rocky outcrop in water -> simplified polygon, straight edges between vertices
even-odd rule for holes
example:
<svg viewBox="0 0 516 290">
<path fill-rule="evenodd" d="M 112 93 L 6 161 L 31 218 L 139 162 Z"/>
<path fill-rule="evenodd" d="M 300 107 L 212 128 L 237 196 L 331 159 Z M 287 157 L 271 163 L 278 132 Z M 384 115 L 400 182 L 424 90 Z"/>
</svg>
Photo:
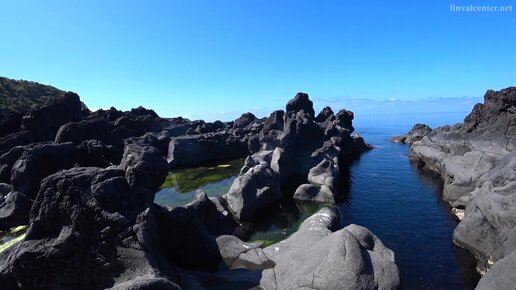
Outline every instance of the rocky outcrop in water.
<svg viewBox="0 0 516 290">
<path fill-rule="evenodd" d="M 499 91 L 489 91 L 484 95 L 484 104 L 477 104 L 462 123 L 451 126 L 445 126 L 429 131 L 418 141 L 406 139 L 406 142 L 414 141 L 410 148 L 410 158 L 421 168 L 440 174 L 444 182 L 443 198 L 451 204 L 454 212 L 461 220 L 456 229 L 453 238 L 455 243 L 471 251 L 480 259 L 488 264 L 504 259 L 516 250 L 516 104 L 516 87 L 512 87 Z M 502 266 L 493 267 L 493 271 L 501 271 Z M 491 279 L 495 274 L 488 274 L 484 279 Z M 484 285 L 481 279 L 480 285 Z"/>
<path fill-rule="evenodd" d="M 335 209 L 324 209 L 305 221 L 298 232 L 284 242 L 264 248 L 259 245 L 243 242 L 249 230 L 249 221 L 279 200 L 292 198 L 296 188 L 309 188 L 306 199 L 297 193 L 297 198 L 326 202 L 320 197 L 323 193 L 333 197 L 337 192 L 340 169 L 345 159 L 353 159 L 369 147 L 361 138 L 353 134 L 353 113 L 343 110 L 335 114 L 327 107 L 316 118 L 309 96 L 301 93 L 288 103 L 285 111 L 276 111 L 268 118 L 259 119 L 248 112 L 233 122 L 217 122 L 191 121 L 183 118 L 163 119 L 150 109 L 138 108 L 124 113 L 113 108 L 91 112 L 82 104 L 75 93 L 60 92 L 46 102 L 37 103 L 29 110 L 2 114 L 0 148 L 0 230 L 5 231 L 20 225 L 29 225 L 24 237 L 0 253 L 0 288 L 5 289 L 244 289 L 261 285 L 269 289 L 286 289 L 304 286 L 316 289 L 360 288 L 365 289 L 399 289 L 399 275 L 392 253 L 369 230 L 354 225 L 338 230 L 338 215 Z M 154 196 L 170 168 L 207 163 L 249 155 L 239 176 L 226 197 L 209 197 L 201 190 L 187 206 L 161 206 L 154 203 Z M 16 88 L 24 82 L 12 81 Z M 314 187 L 319 194 L 311 195 Z"/>
</svg>

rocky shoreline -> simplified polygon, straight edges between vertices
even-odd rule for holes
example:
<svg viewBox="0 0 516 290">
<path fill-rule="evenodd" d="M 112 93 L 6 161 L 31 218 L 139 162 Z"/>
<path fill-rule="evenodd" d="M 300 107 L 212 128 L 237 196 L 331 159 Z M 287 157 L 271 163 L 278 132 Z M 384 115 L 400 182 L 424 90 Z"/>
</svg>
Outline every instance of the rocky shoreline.
<svg viewBox="0 0 516 290">
<path fill-rule="evenodd" d="M 484 97 L 484 103 L 475 105 L 471 113 L 465 118 L 463 123 L 432 129 L 426 125 L 418 124 L 407 134 L 393 138 L 394 142 L 411 143 L 409 157 L 420 169 L 438 174 L 444 180 L 443 199 L 452 205 L 452 212 L 460 222 L 454 232 L 453 239 L 454 243 L 471 251 L 480 261 L 479 272 L 486 273 L 479 283 L 477 289 L 512 289 L 516 280 L 514 268 L 516 261 L 516 108 L 516 87 L 512 87 L 497 91 L 488 91 Z"/>
<path fill-rule="evenodd" d="M 393 253 L 369 230 L 353 224 L 340 230 L 338 212 L 332 204 L 339 191 L 340 168 L 370 148 L 352 127 L 353 113 L 345 110 L 335 113 L 328 107 L 316 115 L 308 95 L 299 92 L 286 106 L 286 110 L 275 111 L 267 118 L 259 119 L 249 112 L 232 122 L 191 121 L 183 118 L 162 119 L 153 111 L 141 107 L 124 113 L 116 109 L 89 111 L 76 94 L 40 86 L 41 94 L 48 101 L 12 112 L 0 111 L 0 231 L 6 231 L 21 225 L 29 225 L 24 239 L 0 253 L 0 285 L 5 289 L 244 289 L 255 287 L 259 289 L 400 289 L 399 273 Z M 192 166 L 246 157 L 243 168 L 226 195 L 211 198 L 200 190 L 187 206 L 161 206 L 154 203 L 154 196 L 170 169 Z M 295 234 L 282 242 L 265 247 L 244 241 L 257 215 L 266 213 L 268 208 L 283 199 L 294 199 L 329 204 L 306 220 Z M 14 87 L 24 86 L 22 82 L 2 78 L 2 95 L 12 96 Z M 30 83 L 32 92 L 37 95 L 38 84 Z"/>
</svg>

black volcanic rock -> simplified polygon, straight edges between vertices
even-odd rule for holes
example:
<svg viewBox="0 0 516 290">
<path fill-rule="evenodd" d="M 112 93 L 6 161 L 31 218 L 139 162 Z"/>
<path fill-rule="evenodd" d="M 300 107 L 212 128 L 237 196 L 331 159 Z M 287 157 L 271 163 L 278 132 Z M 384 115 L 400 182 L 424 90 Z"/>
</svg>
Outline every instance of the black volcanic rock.
<svg viewBox="0 0 516 290">
<path fill-rule="evenodd" d="M 78 95 L 70 92 L 65 94 L 63 97 L 57 99 L 53 102 L 38 108 L 31 109 L 28 114 L 23 117 L 21 129 L 24 130 L 31 131 L 35 137 L 36 140 L 53 140 L 60 126 L 68 122 L 79 121 L 82 114 L 81 110 L 82 106 Z"/>
<path fill-rule="evenodd" d="M 60 127 L 56 135 L 55 140 L 56 143 L 60 143 L 71 142 L 76 145 L 80 144 L 84 141 L 93 139 L 101 141 L 107 144 L 113 145 L 122 143 L 122 140 L 118 140 L 111 134 L 112 128 L 111 124 L 107 121 L 103 119 L 99 119 L 95 120 L 84 120 L 77 122 L 70 122 L 65 124 Z"/>
<path fill-rule="evenodd" d="M 3 137 L 0 140 L 0 154 L 2 154 L 8 151 L 12 148 L 16 146 L 20 146 L 27 145 L 34 142 L 35 140 L 33 133 L 29 131 L 18 131 L 20 132 L 13 133 Z"/>
<path fill-rule="evenodd" d="M 35 198 L 39 188 L 41 180 L 47 176 L 60 170 L 73 167 L 79 159 L 79 150 L 71 143 L 65 143 L 61 144 L 46 144 L 38 145 L 23 153 L 23 155 L 13 164 L 11 178 L 11 183 L 14 190 L 25 194 L 30 198 Z"/>
<path fill-rule="evenodd" d="M 86 168 L 80 167 L 62 171 L 48 177 L 42 183 L 41 188 L 32 208 L 30 216 L 30 225 L 25 240 L 12 251 L 4 264 L 0 265 L 0 282 L 4 285 L 18 285 L 22 288 L 43 289 L 102 289 L 118 285 L 149 283 L 155 279 L 166 277 L 168 281 L 167 285 L 174 285 L 174 274 L 168 264 L 157 255 L 158 246 L 154 243 L 158 241 L 153 213 L 146 210 L 152 202 L 154 193 L 164 179 L 168 169 L 166 162 L 156 149 L 149 147 L 144 148 L 131 144 L 126 148 L 120 168 L 105 169 L 92 167 Z"/>
<path fill-rule="evenodd" d="M 392 138 L 392 141 L 398 143 L 405 143 L 410 144 L 416 141 L 422 140 L 421 139 L 425 136 L 431 134 L 432 130 L 428 125 L 424 124 L 420 124 L 418 123 L 406 134 L 398 136 Z"/>
<path fill-rule="evenodd" d="M 234 121 L 234 125 L 232 125 L 236 128 L 243 128 L 251 124 L 253 121 L 257 120 L 257 118 L 254 114 L 250 113 L 244 113 L 238 118 Z"/>
<path fill-rule="evenodd" d="M 12 228 L 18 226 L 22 225 L 26 225 L 29 221 L 29 216 L 33 201 L 25 195 L 21 193 L 11 191 L 13 192 L 8 193 L 3 202 L 0 202 L 0 231 L 7 231 Z"/>
<path fill-rule="evenodd" d="M 14 133 L 19 131 L 21 126 L 22 118 L 23 114 L 16 112 L 6 112 L 4 113 L 0 112 L 0 138 L 11 133 Z"/>
<path fill-rule="evenodd" d="M 272 289 L 288 288 L 298 281 L 314 278 L 312 264 L 322 266 L 313 285 L 327 289 L 338 289 L 345 285 L 361 288 L 375 288 L 396 289 L 399 281 L 392 254 L 368 230 L 361 228 L 333 232 L 337 219 L 335 211 L 320 211 L 303 225 L 285 249 L 281 243 L 263 249 L 240 241 L 248 236 L 254 216 L 265 213 L 268 207 L 284 199 L 290 199 L 300 182 L 318 188 L 331 198 L 335 193 L 340 163 L 347 158 L 353 158 L 370 147 L 353 132 L 351 112 L 343 110 L 336 114 L 329 108 L 325 108 L 318 118 L 314 118 L 313 105 L 306 94 L 299 93 L 287 106 L 286 111 L 275 111 L 269 118 L 257 119 L 251 112 L 232 122 L 190 120 L 182 118 L 162 119 L 153 111 L 141 107 L 125 112 L 113 108 L 91 112 L 74 93 L 59 93 L 49 89 L 51 93 L 41 95 L 39 89 L 27 95 L 39 97 L 22 111 L 12 111 L 25 117 L 7 117 L 0 102 L 0 167 L 0 230 L 5 231 L 17 225 L 29 225 L 26 235 L 22 240 L 0 254 L 0 289 L 177 289 L 210 289 L 216 286 L 220 289 L 240 289 L 263 285 Z M 163 207 L 153 203 L 154 198 L 170 168 L 212 163 L 247 156 L 245 165 L 231 189 L 231 194 L 223 197 L 210 197 L 200 190 L 187 206 Z M 11 81 L 8 95 L 16 97 L 34 87 L 44 88 L 37 84 Z M 349 280 L 361 280 L 349 285 Z M 276 246 L 283 249 L 276 254 Z"/>
<path fill-rule="evenodd" d="M 298 93 L 294 98 L 287 103 L 286 107 L 286 111 L 289 116 L 293 116 L 302 110 L 307 114 L 308 114 L 312 117 L 311 118 L 315 117 L 315 112 L 313 108 L 313 103 L 309 98 L 308 94 L 304 93 Z"/>
<path fill-rule="evenodd" d="M 251 137 L 249 143 L 250 151 L 254 153 L 247 158 L 241 172 L 232 185 L 228 193 L 224 196 L 235 218 L 240 221 L 251 221 L 256 214 L 279 200 L 293 196 L 295 192 L 283 192 L 282 188 L 292 187 L 291 180 L 303 177 L 318 187 L 327 186 L 332 195 L 336 195 L 338 179 L 340 173 L 338 163 L 357 155 L 371 148 L 360 138 L 351 136 L 354 130 L 352 126 L 353 113 L 342 109 L 337 115 L 327 115 L 323 122 L 316 122 L 313 117 L 312 103 L 306 94 L 299 94 L 287 104 L 287 115 L 279 111 L 274 113 L 265 121 L 269 131 L 261 130 L 258 137 Z M 283 117 L 284 126 L 280 126 L 279 116 Z M 326 114 L 330 113 L 332 109 L 326 109 Z M 296 184 L 294 190 L 300 185 Z"/>
</svg>

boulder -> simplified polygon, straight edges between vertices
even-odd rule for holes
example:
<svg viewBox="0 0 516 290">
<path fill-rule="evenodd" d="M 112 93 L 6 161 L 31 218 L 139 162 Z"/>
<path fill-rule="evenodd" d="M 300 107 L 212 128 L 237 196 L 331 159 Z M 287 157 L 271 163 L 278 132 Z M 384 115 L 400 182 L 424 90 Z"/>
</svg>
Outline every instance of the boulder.
<svg viewBox="0 0 516 290">
<path fill-rule="evenodd" d="M 240 268 L 252 270 L 261 270 L 275 267 L 275 263 L 267 257 L 259 243 L 247 243 L 234 236 L 228 235 L 224 235 L 217 237 L 216 241 L 220 251 L 221 256 L 225 265 L 229 269 L 238 269 Z"/>
<path fill-rule="evenodd" d="M 339 218 L 335 210 L 324 208 L 303 222 L 298 231 L 284 241 L 265 248 L 264 252 L 268 258 L 275 262 L 275 267 L 263 270 L 260 285 L 267 289 L 298 289 L 302 288 L 319 289 L 400 289 L 399 271 L 396 265 L 393 252 L 384 246 L 379 239 L 366 229 L 355 225 L 351 225 L 343 229 L 333 232 L 337 228 Z"/>
<path fill-rule="evenodd" d="M 293 197 L 295 200 L 304 201 L 309 201 L 325 203 L 334 204 L 335 202 L 333 193 L 331 189 L 326 185 L 317 186 L 312 184 L 301 184 L 296 190 Z"/>
<path fill-rule="evenodd" d="M 104 143 L 114 145 L 121 144 L 123 140 L 117 140 L 111 133 L 112 129 L 110 124 L 104 119 L 97 120 L 84 120 L 77 122 L 70 122 L 65 124 L 60 127 L 56 135 L 55 143 L 62 143 L 71 142 L 75 145 L 79 145 L 84 141 L 93 139 L 101 141 Z"/>
<path fill-rule="evenodd" d="M 20 130 L 22 118 L 22 114 L 17 112 L 1 112 L 1 109 L 0 112 L 0 138 L 1 138 L 9 134 L 18 132 Z"/>
<path fill-rule="evenodd" d="M 197 165 L 216 162 L 244 157 L 248 155 L 247 140 L 243 140 L 237 137 L 222 132 L 220 133 L 212 133 L 197 135 L 176 137 L 171 139 L 168 149 L 168 156 L 167 160 L 171 168 L 196 166 Z"/>
<path fill-rule="evenodd" d="M 516 268 L 516 252 L 513 252 L 512 254 L 506 257 L 495 263 L 492 267 L 480 280 L 476 288 L 478 290 L 506 289 L 513 289 L 515 285 L 516 281 L 516 271 L 513 270 Z"/>
<path fill-rule="evenodd" d="M 307 114 L 312 118 L 316 117 L 315 116 L 315 112 L 313 108 L 313 103 L 309 98 L 308 94 L 304 93 L 297 93 L 295 97 L 291 100 L 289 100 L 286 106 L 286 111 L 289 116 L 295 116 L 300 110 L 304 111 L 306 115 Z"/>
<path fill-rule="evenodd" d="M 257 120 L 257 118 L 254 114 L 250 113 L 244 113 L 238 118 L 234 121 L 234 123 L 233 127 L 236 128 L 244 128 L 251 124 L 253 122 Z"/>
<path fill-rule="evenodd" d="M 82 115 L 81 110 L 82 106 L 78 95 L 69 91 L 62 97 L 57 98 L 52 102 L 46 105 L 36 108 L 31 109 L 30 112 L 23 117 L 21 129 L 29 131 L 34 135 L 35 139 L 39 141 L 54 140 L 56 134 L 59 128 L 65 123 L 79 121 Z"/>
<path fill-rule="evenodd" d="M 425 136 L 429 135 L 432 131 L 432 129 L 427 125 L 418 123 L 406 134 L 398 136 L 392 138 L 392 141 L 398 143 L 405 143 L 410 144 L 416 141 L 420 140 Z"/>
<path fill-rule="evenodd" d="M 73 167 L 79 159 L 79 153 L 77 148 L 71 143 L 64 143 L 62 144 L 41 144 L 34 147 L 23 153 L 23 155 L 13 164 L 11 174 L 11 183 L 14 190 L 24 194 L 31 199 L 35 198 L 40 186 L 41 180 L 47 176 L 60 170 Z"/>
<path fill-rule="evenodd" d="M 159 150 L 153 147 L 143 147 L 136 144 L 127 144 L 125 147 L 122 160 L 118 168 L 125 171 L 125 177 L 128 183 L 131 194 L 129 201 L 135 205 L 131 208 L 137 212 L 141 211 L 154 201 L 154 195 L 162 184 L 168 172 L 168 165 L 164 157 L 160 154 Z"/>
<path fill-rule="evenodd" d="M 14 133 L 13 133 L 0 138 L 0 154 L 3 154 L 7 152 L 12 148 L 16 146 L 20 146 L 27 145 L 34 142 L 35 140 L 33 133 L 29 131 L 22 131 Z"/>
<path fill-rule="evenodd" d="M 325 158 L 316 166 L 310 169 L 308 176 L 308 182 L 315 185 L 323 185 L 328 186 L 331 190 L 335 190 L 338 184 L 340 171 L 338 166 L 335 161 L 329 158 Z"/>
<path fill-rule="evenodd" d="M 82 142 L 78 147 L 79 153 L 78 163 L 83 167 L 102 167 L 104 168 L 115 164 L 119 164 L 121 160 L 123 151 L 117 147 L 111 145 L 107 145 L 100 141 L 96 140 L 87 140 Z"/>
<path fill-rule="evenodd" d="M 259 152 L 252 155 L 247 158 L 240 174 L 235 180 L 231 186 L 228 193 L 223 197 L 227 200 L 228 205 L 236 219 L 240 221 L 250 220 L 253 216 L 261 210 L 271 205 L 276 201 L 281 199 L 282 195 L 278 179 L 277 173 L 270 168 L 270 159 L 272 156 L 272 152 L 269 151 L 265 152 Z"/>
</svg>

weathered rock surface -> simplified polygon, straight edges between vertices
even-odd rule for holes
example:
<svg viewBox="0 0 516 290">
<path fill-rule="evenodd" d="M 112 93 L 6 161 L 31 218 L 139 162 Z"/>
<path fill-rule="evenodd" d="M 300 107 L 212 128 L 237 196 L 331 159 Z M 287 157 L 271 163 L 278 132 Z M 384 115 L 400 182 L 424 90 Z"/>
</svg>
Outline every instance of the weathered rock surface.
<svg viewBox="0 0 516 290">
<path fill-rule="evenodd" d="M 313 103 L 306 94 L 298 93 L 286 106 L 286 114 L 281 111 L 274 112 L 266 121 L 258 136 L 250 139 L 249 151 L 259 150 L 248 157 L 241 172 L 224 198 L 228 201 L 228 205 L 236 219 L 240 221 L 250 221 L 257 213 L 284 198 L 289 198 L 295 195 L 295 199 L 325 202 L 331 202 L 337 194 L 340 175 L 339 163 L 343 163 L 347 159 L 352 159 L 371 147 L 360 138 L 352 135 L 354 129 L 352 125 L 353 113 L 345 110 L 339 111 L 335 116 L 330 108 L 326 108 L 314 119 Z M 304 186 L 295 194 L 296 188 L 302 185 L 295 180 L 303 180 L 315 186 L 311 187 Z M 284 126 L 280 126 L 282 117 Z M 265 132 L 265 127 L 270 130 Z M 317 186 L 318 192 L 314 191 Z"/>
<path fill-rule="evenodd" d="M 484 104 L 477 104 L 469 115 L 464 119 L 464 123 L 437 128 L 429 132 L 425 128 L 426 135 L 411 145 L 409 157 L 420 167 L 440 174 L 444 181 L 443 198 L 460 211 L 464 209 L 464 216 L 454 232 L 454 242 L 468 249 L 482 260 L 497 261 L 511 254 L 516 248 L 516 98 L 516 87 L 512 87 L 499 91 L 488 91 L 484 97 Z"/>
<path fill-rule="evenodd" d="M 303 222 L 298 231 L 284 241 L 262 249 L 256 244 L 246 243 L 232 236 L 222 236 L 217 239 L 224 265 L 216 273 L 209 275 L 196 275 L 200 289 L 249 289 L 255 287 L 259 289 L 400 289 L 399 271 L 396 265 L 393 252 L 384 246 L 381 241 L 368 230 L 356 225 L 351 225 L 339 230 L 339 217 L 335 209 L 324 208 Z"/>
<path fill-rule="evenodd" d="M 493 265 L 489 272 L 486 273 L 479 282 L 476 289 L 481 290 L 504 289 L 513 289 L 516 284 L 516 252 L 513 252 L 512 254 L 502 259 Z"/>
<path fill-rule="evenodd" d="M 152 203 L 153 196 L 152 192 L 159 186 L 168 170 L 166 162 L 153 147 L 138 148 L 129 145 L 125 152 L 120 169 L 114 168 L 109 169 L 80 167 L 58 172 L 44 179 L 31 211 L 29 227 L 25 240 L 18 245 L 0 266 L 0 282 L 10 289 L 24 288 L 39 289 L 102 289 L 119 285 L 135 285 L 131 280 L 140 279 L 141 284 L 145 280 L 158 278 L 171 273 L 159 256 L 152 252 L 156 248 L 151 237 L 157 234 L 152 232 L 152 220 L 148 218 L 151 214 L 144 210 Z M 173 284 L 173 276 L 167 276 L 169 282 Z"/>
</svg>

